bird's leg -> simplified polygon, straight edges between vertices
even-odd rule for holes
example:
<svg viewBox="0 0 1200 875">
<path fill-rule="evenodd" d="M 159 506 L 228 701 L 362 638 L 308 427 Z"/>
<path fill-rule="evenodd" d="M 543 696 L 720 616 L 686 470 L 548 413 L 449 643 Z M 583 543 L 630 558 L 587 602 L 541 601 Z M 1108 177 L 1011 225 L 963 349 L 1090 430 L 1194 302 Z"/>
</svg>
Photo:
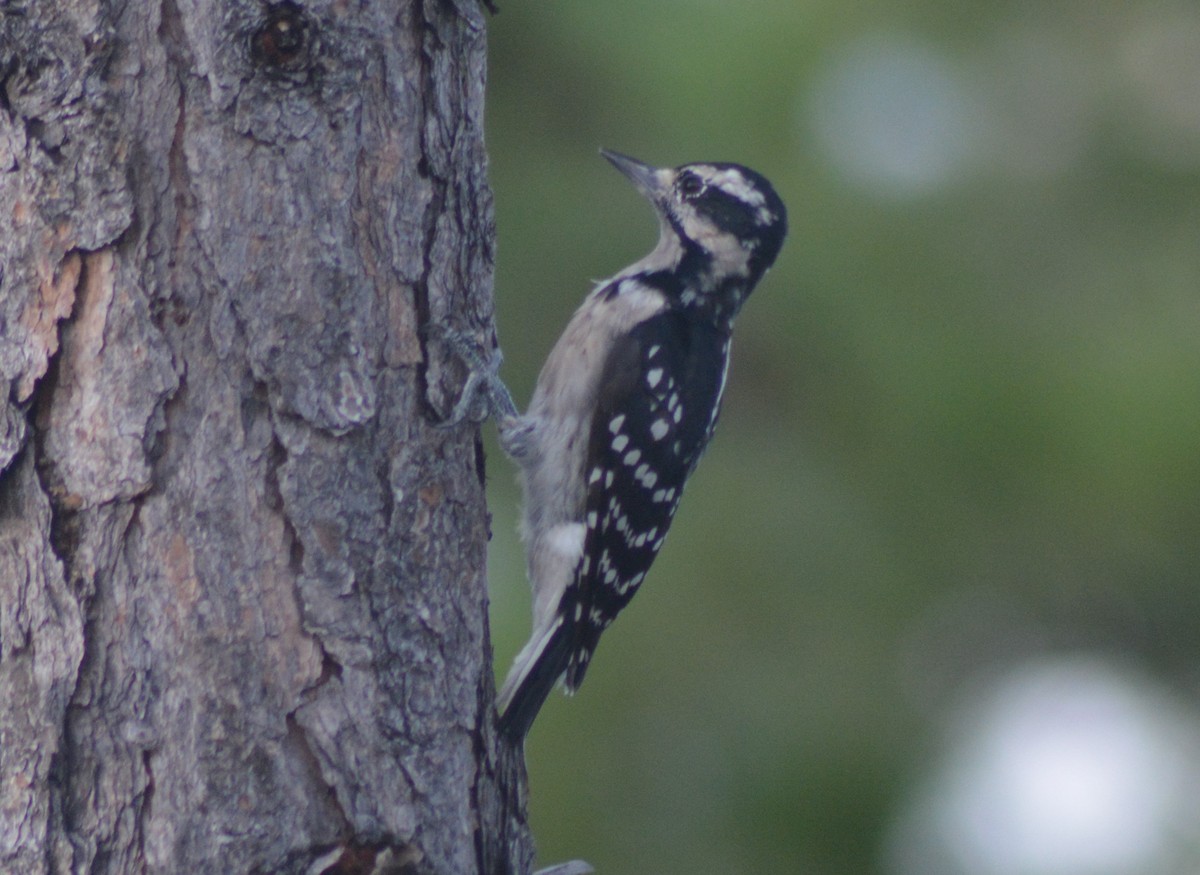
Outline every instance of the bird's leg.
<svg viewBox="0 0 1200 875">
<path fill-rule="evenodd" d="M 504 357 L 499 347 L 487 351 L 467 333 L 439 326 L 434 332 L 468 368 L 468 375 L 458 401 L 445 419 L 436 424 L 440 428 L 450 428 L 466 420 L 481 422 L 489 416 L 495 420 L 503 442 L 505 433 L 515 428 L 520 417 L 508 389 L 498 374 Z"/>
</svg>

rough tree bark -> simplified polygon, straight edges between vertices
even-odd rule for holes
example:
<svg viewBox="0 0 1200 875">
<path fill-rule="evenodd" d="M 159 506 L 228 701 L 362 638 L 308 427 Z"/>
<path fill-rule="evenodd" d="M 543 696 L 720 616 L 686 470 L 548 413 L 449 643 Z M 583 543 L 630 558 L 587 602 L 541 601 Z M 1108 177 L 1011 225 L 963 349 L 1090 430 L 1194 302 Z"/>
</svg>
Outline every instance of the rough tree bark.
<svg viewBox="0 0 1200 875">
<path fill-rule="evenodd" d="M 527 873 L 532 851 L 515 785 L 498 780 L 484 564 L 487 524 L 477 430 L 432 428 L 462 382 L 461 370 L 421 329 L 432 321 L 491 332 L 492 212 L 483 145 L 484 17 L 474 0 L 268 1 L 256 0 L 6 0 L 0 4 L 0 378 L 8 385 L 0 415 L 0 871 L 15 873 L 338 872 Z"/>
</svg>

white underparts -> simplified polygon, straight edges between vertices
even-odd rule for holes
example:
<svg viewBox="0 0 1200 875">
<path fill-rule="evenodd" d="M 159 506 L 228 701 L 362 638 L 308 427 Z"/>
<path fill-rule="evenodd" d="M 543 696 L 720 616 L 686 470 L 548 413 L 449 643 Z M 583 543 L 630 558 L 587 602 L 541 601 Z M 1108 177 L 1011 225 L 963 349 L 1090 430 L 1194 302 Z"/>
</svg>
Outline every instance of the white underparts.
<svg viewBox="0 0 1200 875">
<path fill-rule="evenodd" d="M 553 525 L 541 532 L 534 534 L 528 550 L 529 571 L 533 588 L 533 628 L 537 630 L 549 624 L 556 614 L 563 593 L 573 578 L 583 551 L 586 528 L 583 522 L 571 522 Z"/>
</svg>

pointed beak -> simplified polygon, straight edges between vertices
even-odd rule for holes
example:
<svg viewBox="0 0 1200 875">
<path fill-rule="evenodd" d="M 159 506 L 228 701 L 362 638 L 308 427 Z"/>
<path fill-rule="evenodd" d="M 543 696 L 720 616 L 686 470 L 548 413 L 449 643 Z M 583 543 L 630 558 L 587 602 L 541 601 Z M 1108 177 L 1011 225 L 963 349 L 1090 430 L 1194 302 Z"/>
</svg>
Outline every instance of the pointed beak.
<svg viewBox="0 0 1200 875">
<path fill-rule="evenodd" d="M 633 183 L 641 193 L 657 205 L 667 185 L 664 172 L 656 168 L 628 156 L 606 149 L 601 149 L 601 155 Z"/>
</svg>

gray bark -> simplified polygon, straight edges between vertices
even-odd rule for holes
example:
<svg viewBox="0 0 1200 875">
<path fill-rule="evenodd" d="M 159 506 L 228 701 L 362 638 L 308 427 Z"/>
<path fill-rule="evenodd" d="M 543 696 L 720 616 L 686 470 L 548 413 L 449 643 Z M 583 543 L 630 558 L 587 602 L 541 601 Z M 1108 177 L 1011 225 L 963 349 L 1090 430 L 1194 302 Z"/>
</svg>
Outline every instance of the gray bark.
<svg viewBox="0 0 1200 875">
<path fill-rule="evenodd" d="M 532 849 L 523 820 L 521 758 L 497 765 L 484 561 L 487 524 L 477 429 L 431 427 L 463 381 L 461 370 L 421 329 L 436 321 L 490 336 L 493 226 L 482 133 L 486 22 L 473 0 L 277 3 L 254 0 L 165 0 L 157 5 L 95 0 L 36 0 L 0 4 L 0 379 L 8 385 L 0 415 L 0 871 L 19 873 L 307 872 L 527 873 Z"/>
</svg>

